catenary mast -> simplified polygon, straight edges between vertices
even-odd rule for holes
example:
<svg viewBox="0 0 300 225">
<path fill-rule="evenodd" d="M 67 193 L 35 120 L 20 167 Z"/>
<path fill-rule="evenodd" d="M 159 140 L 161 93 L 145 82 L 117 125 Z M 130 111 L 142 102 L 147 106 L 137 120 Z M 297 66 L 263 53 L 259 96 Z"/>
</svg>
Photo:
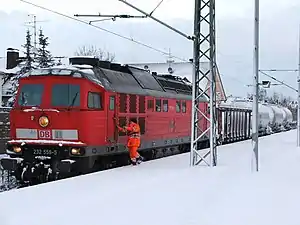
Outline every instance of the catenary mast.
<svg viewBox="0 0 300 225">
<path fill-rule="evenodd" d="M 194 29 L 194 54 L 193 58 L 194 66 L 192 81 L 193 88 L 192 95 L 192 113 L 191 136 L 191 141 L 190 164 L 192 166 L 197 165 L 203 162 L 210 166 L 216 166 L 217 160 L 216 121 L 217 123 L 216 114 L 216 44 L 215 9 L 215 0 L 195 0 Z M 200 148 L 197 143 L 200 140 L 206 136 L 210 136 L 210 146 L 209 150 L 199 150 Z M 200 106 L 199 102 L 204 97 L 209 97 L 209 110 L 207 111 L 209 115 L 203 113 L 198 106 Z M 204 121 L 202 120 L 207 120 L 209 127 L 206 131 L 201 131 L 199 123 Z M 208 63 L 209 65 L 208 69 L 200 65 L 203 63 Z M 208 156 L 210 156 L 210 160 L 206 160 Z"/>
</svg>

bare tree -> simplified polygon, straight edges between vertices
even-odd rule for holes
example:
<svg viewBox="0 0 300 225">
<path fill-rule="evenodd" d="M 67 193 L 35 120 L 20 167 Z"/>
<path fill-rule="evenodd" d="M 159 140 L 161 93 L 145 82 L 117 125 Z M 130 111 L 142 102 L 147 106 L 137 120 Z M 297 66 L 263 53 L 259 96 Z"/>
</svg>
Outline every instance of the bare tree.
<svg viewBox="0 0 300 225">
<path fill-rule="evenodd" d="M 97 47 L 93 45 L 88 46 L 84 45 L 82 47 L 81 45 L 75 53 L 76 56 L 95 56 L 100 59 L 100 60 L 113 62 L 115 59 L 115 54 L 109 52 L 105 52 L 100 48 Z"/>
<path fill-rule="evenodd" d="M 261 101 L 266 101 L 267 99 L 267 91 L 263 88 L 259 87 L 258 100 Z M 253 93 L 247 93 L 247 98 L 251 100 L 253 100 Z"/>
</svg>

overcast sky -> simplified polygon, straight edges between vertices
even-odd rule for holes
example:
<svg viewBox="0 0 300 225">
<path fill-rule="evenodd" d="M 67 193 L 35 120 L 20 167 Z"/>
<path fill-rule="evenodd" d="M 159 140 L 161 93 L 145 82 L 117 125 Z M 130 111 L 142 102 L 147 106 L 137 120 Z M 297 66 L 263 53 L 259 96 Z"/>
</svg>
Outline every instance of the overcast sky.
<svg viewBox="0 0 300 225">
<path fill-rule="evenodd" d="M 50 37 L 50 49 L 55 56 L 69 56 L 73 55 L 78 46 L 92 44 L 111 52 L 115 53 L 117 61 L 123 63 L 148 62 L 166 62 L 166 57 L 162 54 L 103 31 L 61 16 L 40 9 L 17 0 L 1 0 L 0 17 L 1 34 L 0 39 L 0 56 L 5 56 L 5 48 L 10 47 L 19 48 L 25 41 L 25 32 L 27 28 L 24 23 L 30 20 L 29 13 L 37 14 L 37 21 L 45 21 L 37 24 L 44 29 L 44 34 Z M 217 34 L 217 61 L 227 94 L 244 96 L 248 92 L 253 90 L 245 85 L 252 83 L 253 65 L 253 30 L 254 0 L 216 0 Z M 296 69 L 298 65 L 298 34 L 300 19 L 300 0 L 277 0 L 276 5 L 274 0 L 261 0 L 260 41 L 260 69 L 266 69 L 277 68 L 281 69 L 286 68 Z M 124 19 L 115 21 L 101 22 L 96 25 L 167 52 L 170 47 L 173 55 L 186 59 L 192 58 L 192 43 L 150 19 Z M 117 0 L 87 0 L 83 1 L 59 0 L 27 0 L 32 2 L 73 17 L 74 14 L 120 14 L 141 15 Z M 193 25 L 194 0 L 165 0 L 153 15 L 165 21 L 186 33 L 192 35 Z M 129 2 L 150 13 L 161 0 L 130 0 Z M 296 88 L 296 73 L 275 73 L 271 74 Z M 284 87 L 274 86 L 268 92 L 277 91 L 294 97 L 296 93 Z M 267 79 L 262 74 L 260 79 Z"/>
</svg>

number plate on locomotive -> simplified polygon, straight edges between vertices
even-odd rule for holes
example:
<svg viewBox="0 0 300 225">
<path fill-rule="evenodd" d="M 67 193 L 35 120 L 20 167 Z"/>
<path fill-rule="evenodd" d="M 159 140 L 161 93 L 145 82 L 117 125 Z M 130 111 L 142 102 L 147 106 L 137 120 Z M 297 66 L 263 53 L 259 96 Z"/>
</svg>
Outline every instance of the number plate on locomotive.
<svg viewBox="0 0 300 225">
<path fill-rule="evenodd" d="M 45 149 L 33 149 L 33 155 L 46 156 L 55 156 L 59 153 L 58 152 L 57 150 Z"/>
</svg>

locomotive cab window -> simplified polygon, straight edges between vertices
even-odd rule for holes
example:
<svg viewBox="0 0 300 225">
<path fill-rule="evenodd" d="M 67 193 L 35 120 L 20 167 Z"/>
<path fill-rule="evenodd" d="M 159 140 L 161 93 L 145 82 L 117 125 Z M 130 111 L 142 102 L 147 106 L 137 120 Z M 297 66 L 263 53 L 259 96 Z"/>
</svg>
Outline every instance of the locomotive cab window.
<svg viewBox="0 0 300 225">
<path fill-rule="evenodd" d="M 147 102 L 147 107 L 148 111 L 153 111 L 154 107 L 154 103 L 153 99 L 149 99 Z"/>
<path fill-rule="evenodd" d="M 44 88 L 44 85 L 40 84 L 25 84 L 23 85 L 22 85 L 18 99 L 18 104 L 21 106 L 40 106 L 42 99 L 43 92 Z"/>
<path fill-rule="evenodd" d="M 181 106 L 180 101 L 176 101 L 176 111 L 177 113 L 181 112 Z"/>
<path fill-rule="evenodd" d="M 52 106 L 63 107 L 73 107 L 80 106 L 80 87 L 79 85 L 71 84 L 54 84 L 52 88 Z"/>
<path fill-rule="evenodd" d="M 160 99 L 156 99 L 155 103 L 156 101 L 156 112 L 161 112 L 161 100 Z"/>
<path fill-rule="evenodd" d="M 110 96 L 109 101 L 109 108 L 110 110 L 114 110 L 115 108 L 115 96 Z"/>
<path fill-rule="evenodd" d="M 163 110 L 164 112 L 168 112 L 168 100 L 163 100 Z"/>
<path fill-rule="evenodd" d="M 90 92 L 88 94 L 88 108 L 95 109 L 102 109 L 102 101 L 100 93 Z"/>
<path fill-rule="evenodd" d="M 182 103 L 182 112 L 185 113 L 186 113 L 186 102 L 184 100 Z"/>
</svg>

